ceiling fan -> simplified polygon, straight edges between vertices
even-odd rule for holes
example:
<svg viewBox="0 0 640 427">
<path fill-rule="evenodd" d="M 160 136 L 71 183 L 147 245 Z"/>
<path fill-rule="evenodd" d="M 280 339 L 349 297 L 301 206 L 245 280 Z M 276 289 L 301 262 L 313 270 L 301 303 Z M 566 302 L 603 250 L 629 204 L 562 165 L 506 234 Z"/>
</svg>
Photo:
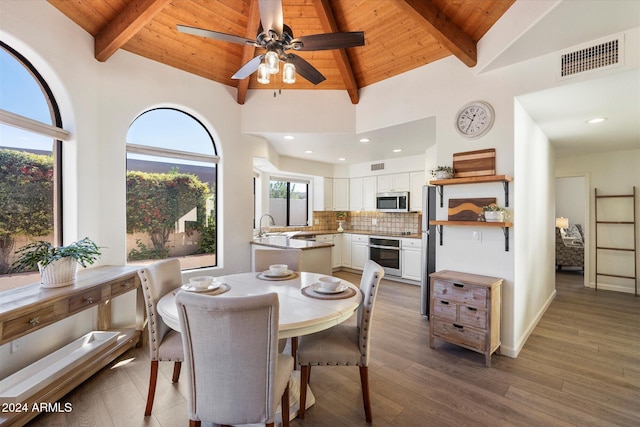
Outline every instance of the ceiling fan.
<svg viewBox="0 0 640 427">
<path fill-rule="evenodd" d="M 257 81 L 264 84 L 269 83 L 269 76 L 279 72 L 279 63 L 283 61 L 283 83 L 295 83 L 296 72 L 301 76 L 315 85 L 320 83 L 326 79 L 315 67 L 301 57 L 293 53 L 288 53 L 289 50 L 300 51 L 308 51 L 341 49 L 360 46 L 364 46 L 364 32 L 345 32 L 310 35 L 294 38 L 291 28 L 283 23 L 283 15 L 282 0 L 258 0 L 261 22 L 255 41 L 239 36 L 203 29 L 181 25 L 177 25 L 178 31 L 188 34 L 211 38 L 218 40 L 264 48 L 266 52 L 255 57 L 243 65 L 231 78 L 242 80 L 258 70 Z"/>
</svg>

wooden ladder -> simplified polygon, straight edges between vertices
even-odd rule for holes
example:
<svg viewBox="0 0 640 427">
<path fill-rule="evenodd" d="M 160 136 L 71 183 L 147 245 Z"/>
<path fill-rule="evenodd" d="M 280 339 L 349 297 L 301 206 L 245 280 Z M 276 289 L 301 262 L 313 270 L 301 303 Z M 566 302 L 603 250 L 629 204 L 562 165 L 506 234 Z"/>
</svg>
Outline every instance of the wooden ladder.
<svg viewBox="0 0 640 427">
<path fill-rule="evenodd" d="M 595 259 L 595 289 L 597 292 L 598 286 L 598 276 L 606 276 L 633 280 L 634 284 L 635 296 L 638 297 L 638 286 L 636 244 L 637 229 L 636 224 L 636 194 L 634 185 L 632 194 L 610 195 L 599 195 L 597 188 L 594 189 L 595 193 L 595 240 L 596 244 Z M 618 251 L 631 252 L 633 257 L 633 276 L 606 273 L 599 272 L 598 264 L 598 251 Z M 599 246 L 598 242 L 598 227 L 602 224 L 629 226 L 633 227 L 632 243 L 632 248 L 626 247 Z M 611 221 L 598 219 L 598 201 L 605 201 L 602 199 L 619 199 L 622 198 L 631 199 L 633 216 L 631 221 Z"/>
</svg>

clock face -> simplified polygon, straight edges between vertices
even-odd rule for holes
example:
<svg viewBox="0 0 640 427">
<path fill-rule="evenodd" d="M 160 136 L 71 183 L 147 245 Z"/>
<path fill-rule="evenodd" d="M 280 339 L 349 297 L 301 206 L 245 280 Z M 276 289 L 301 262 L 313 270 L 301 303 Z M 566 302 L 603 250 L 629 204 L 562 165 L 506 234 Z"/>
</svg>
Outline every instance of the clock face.
<svg viewBox="0 0 640 427">
<path fill-rule="evenodd" d="M 457 131 L 463 136 L 469 138 L 479 138 L 488 132 L 492 127 L 494 120 L 494 111 L 490 104 L 480 101 L 475 101 L 464 106 L 457 114 L 455 126 Z"/>
</svg>

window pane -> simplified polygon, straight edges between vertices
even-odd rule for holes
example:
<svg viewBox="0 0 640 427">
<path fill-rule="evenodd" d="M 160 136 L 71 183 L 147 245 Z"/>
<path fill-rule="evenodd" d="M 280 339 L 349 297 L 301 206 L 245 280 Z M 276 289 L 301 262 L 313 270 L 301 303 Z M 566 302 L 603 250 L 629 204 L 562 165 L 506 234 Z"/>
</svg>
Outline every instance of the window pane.
<svg viewBox="0 0 640 427">
<path fill-rule="evenodd" d="M 283 181 L 278 181 L 272 180 L 270 183 L 269 208 L 269 213 L 274 219 L 275 225 L 280 226 L 287 226 L 287 182 Z"/>
<path fill-rule="evenodd" d="M 295 183 L 290 183 L 290 218 L 289 225 L 294 226 L 302 226 L 307 225 L 307 208 L 308 204 L 307 189 L 307 184 Z"/>
<path fill-rule="evenodd" d="M 149 263 L 155 260 L 172 257 L 179 257 L 183 269 L 216 265 L 217 230 L 216 225 L 216 188 L 217 168 L 215 163 L 164 157 L 160 155 L 147 155 L 127 153 L 127 247 L 128 261 L 132 263 Z M 183 151 L 200 154 L 215 155 L 215 147 L 210 135 L 202 125 L 190 115 L 174 109 L 156 109 L 147 112 L 137 118 L 131 126 L 127 138 L 128 143 L 150 147 Z"/>
<path fill-rule="evenodd" d="M 15 251 L 34 240 L 44 240 L 58 245 L 60 230 L 57 222 L 58 184 L 56 177 L 60 162 L 54 157 L 56 141 L 49 137 L 44 137 L 28 131 L 0 124 L 0 291 L 38 282 L 39 278 L 37 270 L 30 272 L 17 272 L 11 267 L 16 259 Z M 8 111 L 52 126 L 54 114 L 58 114 L 55 101 L 48 98 L 43 88 L 46 84 L 35 70 L 28 69 L 26 60 L 3 43 L 0 49 L 0 109 Z"/>
</svg>

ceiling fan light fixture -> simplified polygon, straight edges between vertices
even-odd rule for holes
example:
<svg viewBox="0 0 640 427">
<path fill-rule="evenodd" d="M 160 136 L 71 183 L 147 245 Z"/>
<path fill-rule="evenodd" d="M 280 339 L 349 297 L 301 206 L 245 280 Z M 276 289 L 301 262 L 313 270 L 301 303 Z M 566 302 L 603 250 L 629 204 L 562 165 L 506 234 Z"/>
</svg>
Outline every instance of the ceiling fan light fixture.
<svg viewBox="0 0 640 427">
<path fill-rule="evenodd" d="M 271 74 L 277 74 L 279 71 L 279 60 L 278 53 L 272 50 L 268 51 L 265 55 L 265 61 L 266 67 L 270 75 Z"/>
<path fill-rule="evenodd" d="M 257 72 L 257 79 L 258 83 L 265 84 L 269 84 L 270 82 L 270 74 L 268 71 L 267 65 L 264 62 L 259 65 Z"/>
<path fill-rule="evenodd" d="M 291 84 L 295 83 L 296 79 L 296 74 L 295 65 L 291 63 L 285 63 L 283 67 L 283 82 L 287 84 Z"/>
</svg>

